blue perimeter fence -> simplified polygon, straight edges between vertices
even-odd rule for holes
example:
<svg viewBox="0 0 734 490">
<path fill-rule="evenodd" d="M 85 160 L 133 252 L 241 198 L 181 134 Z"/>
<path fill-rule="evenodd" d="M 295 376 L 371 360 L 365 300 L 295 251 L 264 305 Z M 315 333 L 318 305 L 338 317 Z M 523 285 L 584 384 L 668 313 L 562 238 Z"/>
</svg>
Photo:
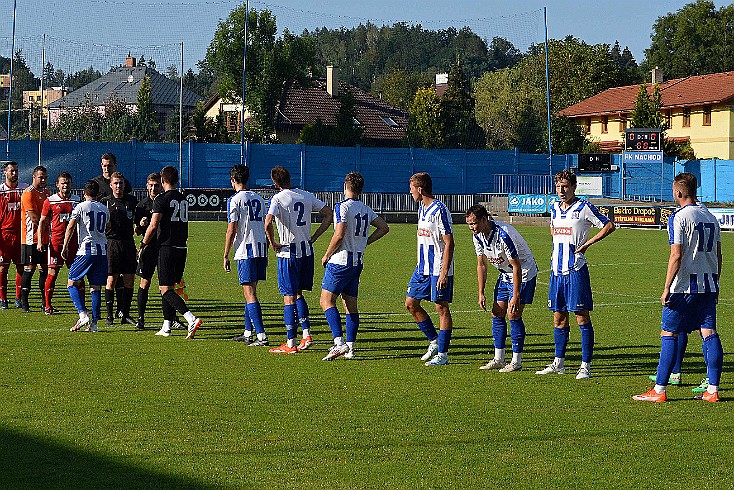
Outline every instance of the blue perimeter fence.
<svg viewBox="0 0 734 490">
<path fill-rule="evenodd" d="M 251 170 L 251 187 L 268 186 L 270 168 L 280 164 L 290 171 L 294 185 L 313 191 L 341 192 L 345 173 L 358 170 L 365 178 L 365 193 L 407 193 L 409 177 L 415 172 L 424 171 L 432 175 L 436 194 L 553 194 L 552 174 L 566 168 L 577 168 L 577 155 L 554 155 L 550 166 L 547 155 L 525 154 L 518 151 L 471 150 L 432 150 L 417 148 L 329 147 L 298 145 L 269 145 L 245 144 L 246 161 Z M 601 178 L 602 197 L 651 201 L 669 201 L 673 176 L 682 171 L 693 172 L 699 180 L 699 196 L 703 201 L 734 202 L 734 161 L 717 159 L 681 161 L 665 158 L 663 162 L 630 164 L 623 165 L 622 155 L 612 155 L 613 172 L 582 174 L 589 177 Z M 177 143 L 105 142 L 76 142 L 42 141 L 41 163 L 48 168 L 50 180 L 63 171 L 70 171 L 77 186 L 100 173 L 100 156 L 106 152 L 115 153 L 119 169 L 137 188 L 144 188 L 147 174 L 158 171 L 165 165 L 179 166 L 179 147 Z M 188 188 L 229 188 L 229 168 L 240 161 L 240 146 L 235 144 L 216 144 L 187 142 L 183 144 L 181 174 L 182 186 Z M 31 170 L 38 164 L 38 140 L 11 140 L 9 158 L 20 163 L 21 180 L 29 182 Z"/>
</svg>

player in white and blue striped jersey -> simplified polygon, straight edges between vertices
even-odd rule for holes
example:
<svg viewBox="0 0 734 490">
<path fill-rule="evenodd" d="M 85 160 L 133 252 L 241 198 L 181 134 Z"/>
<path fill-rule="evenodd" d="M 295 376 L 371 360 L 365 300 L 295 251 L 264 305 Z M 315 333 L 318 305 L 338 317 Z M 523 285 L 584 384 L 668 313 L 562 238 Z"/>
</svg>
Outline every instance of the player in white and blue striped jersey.
<svg viewBox="0 0 734 490">
<path fill-rule="evenodd" d="M 452 332 L 452 319 L 449 306 L 453 295 L 453 265 L 454 243 L 451 214 L 445 204 L 433 197 L 432 188 L 432 180 L 429 174 L 422 172 L 413 175 L 409 181 L 410 193 L 414 200 L 420 203 L 418 214 L 417 243 L 418 263 L 408 284 L 405 305 L 429 341 L 428 349 L 421 358 L 428 366 L 448 364 L 447 356 Z M 433 301 L 439 317 L 439 332 L 437 333 L 430 317 L 420 304 L 423 299 Z"/>
<path fill-rule="evenodd" d="M 255 192 L 248 190 L 249 168 L 238 163 L 230 171 L 230 182 L 236 193 L 227 200 L 227 214 L 228 226 L 225 239 L 223 268 L 227 272 L 231 271 L 229 255 L 231 249 L 234 244 L 234 258 L 237 263 L 238 278 L 243 290 L 245 300 L 244 315 L 244 333 L 233 340 L 245 342 L 251 346 L 269 345 L 263 322 L 261 305 L 257 297 L 257 282 L 266 279 L 268 243 L 264 225 L 266 202 L 260 195 Z M 255 338 L 251 335 L 254 326 Z"/>
<path fill-rule="evenodd" d="M 321 262 L 325 268 L 320 303 L 333 336 L 335 343 L 323 360 L 332 360 L 342 356 L 351 360 L 354 356 L 354 347 L 359 325 L 359 315 L 357 301 L 360 275 L 363 269 L 364 253 L 367 246 L 388 233 L 390 227 L 369 206 L 359 200 L 365 183 L 362 175 L 356 172 L 351 172 L 345 177 L 344 190 L 345 200 L 336 204 L 334 211 L 334 233 Z M 341 294 L 346 316 L 346 341 L 344 338 L 340 313 L 336 306 L 336 299 Z M 370 225 L 377 229 L 368 235 Z"/>
<path fill-rule="evenodd" d="M 302 292 L 313 288 L 314 261 L 313 244 L 331 224 L 333 219 L 331 208 L 308 191 L 292 188 L 290 173 L 283 166 L 276 166 L 271 171 L 271 178 L 279 192 L 272 197 L 265 221 L 266 234 L 271 245 L 277 253 L 279 292 L 284 296 L 284 321 L 288 340 L 280 346 L 270 349 L 270 353 L 296 353 L 311 346 L 313 342 L 310 332 L 310 327 L 308 307 Z M 323 216 L 323 220 L 317 229 L 311 234 L 311 212 L 318 212 Z M 303 331 L 301 342 L 296 346 L 297 328 L 297 320 Z M 275 240 L 272 224 L 275 219 L 279 240 Z"/>
<path fill-rule="evenodd" d="M 509 224 L 492 220 L 484 206 L 474 205 L 468 209 L 465 215 L 467 224 L 472 232 L 477 260 L 478 302 L 483 311 L 487 311 L 485 292 L 487 277 L 487 264 L 491 264 L 500 272 L 495 287 L 491 310 L 492 318 L 492 334 L 494 341 L 494 358 L 479 368 L 486 370 L 498 370 L 503 373 L 518 371 L 522 369 L 522 355 L 525 339 L 525 327 L 522 316 L 525 305 L 532 304 L 536 287 L 537 265 L 529 246 L 517 230 Z M 510 320 L 510 333 L 512 344 L 512 361 L 505 365 L 505 349 L 507 333 L 507 316 Z"/>
<path fill-rule="evenodd" d="M 550 226 L 553 242 L 548 300 L 548 309 L 554 312 L 554 333 L 555 355 L 554 361 L 536 374 L 565 374 L 565 354 L 570 332 L 569 321 L 569 312 L 574 312 L 581 334 L 582 363 L 577 373 L 576 379 L 583 379 L 591 377 L 591 363 L 593 356 L 594 334 L 590 313 L 593 308 L 593 300 L 587 263 L 584 253 L 593 244 L 601 240 L 614 231 L 614 224 L 589 202 L 579 199 L 575 194 L 577 182 L 575 174 L 568 170 L 564 170 L 554 175 L 554 183 L 559 200 L 552 205 Z M 592 225 L 601 229 L 593 237 L 588 238 Z"/>
<path fill-rule="evenodd" d="M 722 262 L 720 228 L 718 220 L 702 205 L 696 202 L 697 179 L 692 173 L 681 173 L 674 178 L 672 190 L 674 199 L 680 208 L 669 216 L 668 226 L 670 251 L 665 282 L 661 300 L 663 305 L 661 335 L 661 348 L 655 386 L 647 392 L 632 398 L 641 401 L 662 402 L 667 400 L 666 389 L 676 358 L 680 333 L 699 330 L 703 340 L 703 357 L 707 367 L 708 389 L 696 398 L 711 402 L 719 402 L 718 390 L 723 364 L 723 348 L 717 331 L 716 318 L 716 308 L 719 292 L 719 280 Z"/>
</svg>

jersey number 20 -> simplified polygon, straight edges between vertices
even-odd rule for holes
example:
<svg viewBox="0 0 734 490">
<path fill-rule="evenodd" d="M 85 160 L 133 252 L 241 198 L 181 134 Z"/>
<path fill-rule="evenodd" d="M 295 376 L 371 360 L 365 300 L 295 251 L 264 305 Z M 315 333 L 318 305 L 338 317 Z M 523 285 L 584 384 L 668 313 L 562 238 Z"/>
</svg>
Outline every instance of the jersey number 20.
<svg viewBox="0 0 734 490">
<path fill-rule="evenodd" d="M 188 222 L 188 210 L 189 204 L 185 199 L 181 201 L 171 201 L 169 206 L 173 208 L 173 212 L 171 218 L 171 222 Z"/>
</svg>

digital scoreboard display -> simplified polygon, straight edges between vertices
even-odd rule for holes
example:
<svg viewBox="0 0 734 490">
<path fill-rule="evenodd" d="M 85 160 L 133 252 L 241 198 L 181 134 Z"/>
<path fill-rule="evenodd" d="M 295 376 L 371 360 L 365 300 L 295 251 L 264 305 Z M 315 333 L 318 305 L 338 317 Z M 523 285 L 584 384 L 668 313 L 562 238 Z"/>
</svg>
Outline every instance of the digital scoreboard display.
<svg viewBox="0 0 734 490">
<path fill-rule="evenodd" d="M 660 129 L 626 129 L 625 140 L 625 152 L 652 151 L 658 152 L 662 150 L 660 141 L 661 137 Z"/>
<path fill-rule="evenodd" d="M 592 154 L 578 154 L 578 172 L 611 172 L 611 155 L 602 153 L 594 153 Z"/>
</svg>

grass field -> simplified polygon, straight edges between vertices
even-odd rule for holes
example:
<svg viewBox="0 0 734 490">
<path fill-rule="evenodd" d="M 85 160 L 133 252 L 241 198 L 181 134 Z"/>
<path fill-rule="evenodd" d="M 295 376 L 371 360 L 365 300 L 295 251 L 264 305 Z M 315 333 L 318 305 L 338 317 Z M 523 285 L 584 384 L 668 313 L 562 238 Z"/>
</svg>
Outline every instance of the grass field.
<svg viewBox="0 0 734 490">
<path fill-rule="evenodd" d="M 361 285 L 362 323 L 354 361 L 321 362 L 332 340 L 318 305 L 318 290 L 308 295 L 316 344 L 310 351 L 282 357 L 228 339 L 241 333 L 242 294 L 234 273 L 225 274 L 220 263 L 225 223 L 192 223 L 186 280 L 191 309 L 206 321 L 194 341 L 185 341 L 183 330 L 166 339 L 152 335 L 160 319 L 158 300 L 153 300 L 149 331 L 136 332 L 129 327 L 100 328 L 99 334 L 69 333 L 76 319 L 63 287 L 56 292 L 62 315 L 24 314 L 14 309 L 0 312 L 0 447 L 0 488 L 66 487 L 183 488 L 652 488 L 731 487 L 734 481 L 733 406 L 727 400 L 733 357 L 725 356 L 721 404 L 693 401 L 691 389 L 705 374 L 698 338 L 690 337 L 682 387 L 670 387 L 668 404 L 632 402 L 631 396 L 649 389 L 647 375 L 655 372 L 659 347 L 660 295 L 668 254 L 666 231 L 620 229 L 588 252 L 596 305 L 592 317 L 597 335 L 592 379 L 577 381 L 574 375 L 580 361 L 579 330 L 572 324 L 566 376 L 535 376 L 553 357 L 552 319 L 545 305 L 550 239 L 547 227 L 520 227 L 542 269 L 536 300 L 523 315 L 528 329 L 523 372 L 506 374 L 478 370 L 491 346 L 490 314 L 480 312 L 476 303 L 476 261 L 466 225 L 456 225 L 455 299 L 452 306 L 455 328 L 447 367 L 427 368 L 419 359 L 427 343 L 403 307 L 405 286 L 415 264 L 415 225 L 392 225 L 389 236 L 369 247 Z M 733 274 L 734 234 L 723 234 L 724 266 L 719 320 L 725 351 L 729 350 L 734 292 L 729 279 Z M 275 261 L 270 259 L 269 279 L 258 288 L 271 344 L 283 341 L 282 308 L 275 280 Z M 326 247 L 328 236 L 317 243 L 317 257 Z"/>
</svg>

